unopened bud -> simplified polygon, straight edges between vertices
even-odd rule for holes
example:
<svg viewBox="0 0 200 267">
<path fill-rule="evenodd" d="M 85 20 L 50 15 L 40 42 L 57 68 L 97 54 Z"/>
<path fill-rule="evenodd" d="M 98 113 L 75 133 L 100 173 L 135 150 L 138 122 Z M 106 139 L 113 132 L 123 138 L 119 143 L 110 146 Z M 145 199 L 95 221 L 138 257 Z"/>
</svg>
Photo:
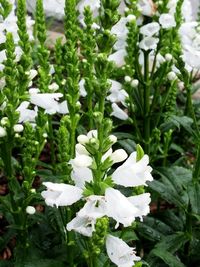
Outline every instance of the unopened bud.
<svg viewBox="0 0 200 267">
<path fill-rule="evenodd" d="M 19 124 L 15 124 L 17 125 L 14 125 L 13 130 L 14 128 L 14 132 L 19 133 L 23 131 L 24 129 L 23 125 Z"/>
</svg>

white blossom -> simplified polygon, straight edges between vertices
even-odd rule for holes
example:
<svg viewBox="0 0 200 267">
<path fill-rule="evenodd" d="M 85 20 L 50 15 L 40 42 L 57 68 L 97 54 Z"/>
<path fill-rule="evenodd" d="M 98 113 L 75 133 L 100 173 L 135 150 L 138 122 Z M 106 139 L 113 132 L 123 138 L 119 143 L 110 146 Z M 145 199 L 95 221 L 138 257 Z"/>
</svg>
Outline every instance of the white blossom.
<svg viewBox="0 0 200 267">
<path fill-rule="evenodd" d="M 140 33 L 146 36 L 150 37 L 158 33 L 160 29 L 160 25 L 156 22 L 152 22 L 150 23 L 149 23 L 145 25 L 140 28 Z"/>
<path fill-rule="evenodd" d="M 108 256 L 113 263 L 115 264 L 119 267 L 130 267 L 134 266 L 135 262 L 140 260 L 140 257 L 136 256 L 135 253 L 135 249 L 131 247 L 130 247 L 121 239 L 117 237 L 111 236 L 113 235 L 108 235 L 106 239 L 106 248 Z"/>
<path fill-rule="evenodd" d="M 55 83 L 53 83 L 48 86 L 49 90 L 54 92 L 58 90 L 59 88 L 58 84 L 54 82 Z"/>
<path fill-rule="evenodd" d="M 45 185 L 47 188 L 48 189 L 44 191 L 43 190 L 41 194 L 45 201 L 48 206 L 52 206 L 53 207 L 54 205 L 58 207 L 61 206 L 67 206 L 71 205 L 81 199 L 83 190 L 75 186 L 70 185 L 61 183 L 44 182 L 43 185 Z"/>
<path fill-rule="evenodd" d="M 28 109 L 28 107 L 30 104 L 31 103 L 27 101 L 23 101 L 20 105 L 16 110 L 17 111 L 20 113 L 19 121 L 18 121 L 19 123 L 26 122 L 35 122 L 35 118 L 36 118 L 38 112 L 38 108 L 36 107 L 32 110 Z"/>
<path fill-rule="evenodd" d="M 115 103 L 119 102 L 123 103 L 128 96 L 127 92 L 123 89 L 122 88 L 122 84 L 118 82 L 113 80 L 109 80 L 111 83 L 111 87 L 109 91 L 110 92 L 110 96 L 109 94 L 106 99 L 113 103 Z"/>
<path fill-rule="evenodd" d="M 125 63 L 125 57 L 127 54 L 127 53 L 125 49 L 121 49 L 117 51 L 110 55 L 109 55 L 108 59 L 109 61 L 113 61 L 116 65 L 118 67 L 122 67 Z"/>
<path fill-rule="evenodd" d="M 118 228 L 119 224 L 120 223 L 124 225 L 124 227 L 130 226 L 135 219 L 136 215 L 138 212 L 138 210 L 120 191 L 112 188 L 107 188 L 105 192 L 105 197 L 107 210 L 106 213 L 108 217 L 112 217 L 117 223 L 115 227 L 116 228 Z"/>
<path fill-rule="evenodd" d="M 80 155 L 76 155 L 76 157 L 75 158 L 70 160 L 70 163 L 76 165 L 78 167 L 88 167 L 92 165 L 93 160 L 89 155 L 81 154 Z"/>
<path fill-rule="evenodd" d="M 79 83 L 79 88 L 80 96 L 84 97 L 88 94 L 87 93 L 85 89 L 85 79 L 81 79 Z"/>
<path fill-rule="evenodd" d="M 151 0 L 139 0 L 138 3 L 138 7 L 143 15 L 147 16 L 151 16 L 150 17 L 154 15 L 156 11 L 156 7 L 155 3 Z"/>
<path fill-rule="evenodd" d="M 157 45 L 159 41 L 159 39 L 154 37 L 145 37 L 140 41 L 139 45 L 140 49 L 142 49 L 146 51 L 151 50 L 155 50 L 157 47 Z"/>
<path fill-rule="evenodd" d="M 123 149 L 118 149 L 116 150 L 111 154 L 109 158 L 112 160 L 113 164 L 116 163 L 120 162 L 125 160 L 128 156 L 125 150 Z"/>
<path fill-rule="evenodd" d="M 91 237 L 94 230 L 95 230 L 95 226 L 96 220 L 90 219 L 90 218 L 85 216 L 85 217 L 76 216 L 76 217 L 71 220 L 67 225 L 66 227 L 68 231 L 72 231 L 73 230 L 85 236 L 90 237 Z"/>
<path fill-rule="evenodd" d="M 159 18 L 159 23 L 161 24 L 162 28 L 167 29 L 169 29 L 176 26 L 176 22 L 174 16 L 170 14 L 166 13 L 163 13 Z"/>
<path fill-rule="evenodd" d="M 137 152 L 133 152 L 126 161 L 113 172 L 112 176 L 112 180 L 117 184 L 127 187 L 131 187 L 135 186 L 146 185 L 147 180 L 148 181 L 152 181 L 153 179 L 152 175 L 151 174 L 152 168 L 148 165 L 149 163 L 149 159 L 148 155 L 144 155 L 139 161 L 136 161 L 137 156 Z"/>
<path fill-rule="evenodd" d="M 112 106 L 113 112 L 112 110 L 111 116 L 113 116 L 119 119 L 123 120 L 127 120 L 128 118 L 128 114 L 121 109 L 116 103 L 113 103 Z"/>
<path fill-rule="evenodd" d="M 80 217 L 87 217 L 91 219 L 95 220 L 98 218 L 100 218 L 106 215 L 106 209 L 107 209 L 105 197 L 104 196 L 94 195 L 90 195 L 90 196 L 86 198 L 86 202 L 83 208 L 79 211 L 77 215 Z"/>
<path fill-rule="evenodd" d="M 60 104 L 58 101 L 63 95 L 60 93 L 40 93 L 35 90 L 36 91 L 30 90 L 29 89 L 30 97 L 30 102 L 35 105 L 44 109 L 45 109 L 45 113 L 50 114 L 54 114 L 57 112 L 63 113 L 67 113 L 68 108 L 66 107 L 66 103 L 65 101 Z"/>
<path fill-rule="evenodd" d="M 150 194 L 151 193 L 144 193 L 142 194 L 137 195 L 129 197 L 128 196 L 128 200 L 138 209 L 138 214 L 137 212 L 136 217 L 139 217 L 142 222 L 143 218 L 142 216 L 146 216 L 150 211 L 150 207 L 149 205 L 151 201 Z"/>
</svg>

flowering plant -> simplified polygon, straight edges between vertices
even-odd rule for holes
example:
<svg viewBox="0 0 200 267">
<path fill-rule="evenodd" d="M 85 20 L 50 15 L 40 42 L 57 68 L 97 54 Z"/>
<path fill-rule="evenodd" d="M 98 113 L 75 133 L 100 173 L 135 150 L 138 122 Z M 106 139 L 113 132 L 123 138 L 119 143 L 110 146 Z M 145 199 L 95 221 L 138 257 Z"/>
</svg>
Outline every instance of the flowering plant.
<svg viewBox="0 0 200 267">
<path fill-rule="evenodd" d="M 58 19 L 63 19 L 63 38 L 59 38 L 48 48 L 45 11 L 58 1 L 32 1 L 35 12 L 34 19 L 26 15 L 26 0 L 0 0 L 0 201 L 0 222 L 4 225 L 0 245 L 3 263 L 16 267 L 29 266 L 78 266 L 103 267 L 116 265 L 120 267 L 161 266 L 195 266 L 199 261 L 199 218 L 200 214 L 198 200 L 200 196 L 199 177 L 200 173 L 199 118 L 199 103 L 193 101 L 192 95 L 195 90 L 193 83 L 199 76 L 199 21 L 194 21 L 189 0 L 167 0 L 163 1 L 141 0 L 70 0 L 60 1 L 54 12 Z"/>
</svg>

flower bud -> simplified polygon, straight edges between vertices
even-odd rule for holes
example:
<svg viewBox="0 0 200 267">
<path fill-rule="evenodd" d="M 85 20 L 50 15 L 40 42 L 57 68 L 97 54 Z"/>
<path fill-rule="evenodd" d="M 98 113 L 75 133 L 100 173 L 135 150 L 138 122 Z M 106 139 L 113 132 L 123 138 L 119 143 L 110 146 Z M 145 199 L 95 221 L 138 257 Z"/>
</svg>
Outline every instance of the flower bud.
<svg viewBox="0 0 200 267">
<path fill-rule="evenodd" d="M 24 129 L 23 125 L 19 124 L 15 124 L 17 125 L 14 125 L 13 130 L 14 128 L 14 132 L 19 133 L 23 131 Z"/>
<path fill-rule="evenodd" d="M 43 133 L 42 137 L 43 135 L 43 138 L 47 138 L 48 137 L 47 133 Z"/>
<path fill-rule="evenodd" d="M 175 73 L 175 72 L 172 71 L 167 74 L 167 78 L 171 81 L 174 81 L 177 77 Z"/>
<path fill-rule="evenodd" d="M 89 142 L 89 138 L 85 135 L 80 135 L 77 137 L 77 141 L 81 144 L 83 145 Z"/>
<path fill-rule="evenodd" d="M 124 80 L 126 81 L 124 82 L 130 83 L 131 81 L 131 77 L 129 76 L 125 76 Z"/>
<path fill-rule="evenodd" d="M 59 88 L 58 84 L 54 82 L 55 83 L 53 83 L 47 87 L 50 89 L 48 90 L 57 91 Z"/>
<path fill-rule="evenodd" d="M 117 137 L 114 135 L 110 135 L 109 138 L 110 142 L 113 144 L 117 142 Z"/>
<path fill-rule="evenodd" d="M 128 22 L 135 21 L 136 20 L 136 16 L 132 14 L 131 14 L 127 16 Z"/>
<path fill-rule="evenodd" d="M 168 52 L 165 56 L 166 61 L 171 61 L 173 58 L 174 57 L 170 54 Z"/>
<path fill-rule="evenodd" d="M 76 148 L 76 153 L 80 155 L 89 155 L 89 153 L 86 149 L 82 144 L 78 143 L 77 145 L 76 143 L 75 150 Z"/>
<path fill-rule="evenodd" d="M 36 212 L 36 211 L 35 207 L 31 206 L 27 206 L 26 209 L 26 213 L 32 215 Z"/>
<path fill-rule="evenodd" d="M 123 149 L 119 149 L 115 151 L 111 154 L 110 159 L 112 160 L 113 164 L 116 163 L 123 161 L 127 158 L 128 155 L 127 154 L 125 150 Z"/>
<path fill-rule="evenodd" d="M 2 127 L 0 125 L 0 137 L 5 137 L 7 133 L 6 134 L 6 130 Z"/>
<path fill-rule="evenodd" d="M 131 81 L 131 85 L 134 89 L 135 88 L 138 86 L 139 82 L 137 79 L 135 79 Z"/>
<path fill-rule="evenodd" d="M 87 155 L 79 155 L 75 158 L 74 158 L 73 162 L 75 166 L 76 165 L 78 167 L 87 167 L 91 166 L 93 161 L 91 157 Z"/>
<path fill-rule="evenodd" d="M 9 123 L 7 122 L 9 121 L 7 117 L 3 117 L 1 120 L 1 125 L 4 126 Z"/>
</svg>

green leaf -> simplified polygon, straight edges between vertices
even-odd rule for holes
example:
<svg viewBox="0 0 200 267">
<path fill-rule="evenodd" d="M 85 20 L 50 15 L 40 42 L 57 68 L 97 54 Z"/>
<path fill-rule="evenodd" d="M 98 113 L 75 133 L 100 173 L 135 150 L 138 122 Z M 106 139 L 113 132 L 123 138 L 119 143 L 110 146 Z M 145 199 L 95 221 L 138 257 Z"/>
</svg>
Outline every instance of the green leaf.
<svg viewBox="0 0 200 267">
<path fill-rule="evenodd" d="M 60 261 L 51 259 L 41 259 L 39 260 L 35 260 L 32 262 L 33 261 L 27 262 L 26 261 L 23 265 L 20 263 L 15 265 L 15 267 L 36 267 L 36 266 L 43 267 L 65 267 L 66 265 Z"/>
<path fill-rule="evenodd" d="M 186 116 L 177 116 L 173 115 L 169 117 L 166 122 L 164 122 L 161 126 L 161 130 L 164 131 L 168 131 L 170 129 L 174 128 L 178 128 L 179 131 L 181 126 L 182 127 L 187 131 L 190 133 L 193 131 L 191 126 L 193 122 L 194 121 L 190 118 Z"/>
<path fill-rule="evenodd" d="M 167 225 L 161 221 L 157 219 L 150 217 L 146 217 L 142 223 L 139 222 L 138 225 L 137 229 L 141 235 L 148 239 L 148 240 L 155 241 L 159 241 L 166 235 L 172 234 L 172 229 Z"/>
<path fill-rule="evenodd" d="M 198 183 L 193 183 L 189 185 L 187 190 L 188 192 L 189 199 L 191 206 L 192 212 L 195 214 L 200 215 L 200 184 Z"/>
<path fill-rule="evenodd" d="M 150 189 L 151 188 L 160 194 L 162 198 L 169 202 L 169 203 L 173 203 L 178 206 L 182 208 L 186 207 L 188 204 L 188 196 L 186 190 L 187 184 L 189 184 L 192 179 L 192 171 L 182 167 L 174 166 L 173 167 L 167 168 L 160 168 L 158 172 L 161 176 L 161 180 L 155 180 L 150 183 L 149 184 Z"/>
<path fill-rule="evenodd" d="M 157 243 L 156 248 L 157 249 L 167 250 L 167 251 L 171 253 L 175 253 L 177 251 L 182 247 L 183 247 L 185 243 L 189 240 L 188 235 L 182 232 L 181 232 L 167 236 L 163 238 L 162 238 L 161 242 Z"/>
<path fill-rule="evenodd" d="M 127 151 L 127 153 L 131 154 L 132 152 L 136 150 L 136 144 L 133 140 L 129 139 L 125 139 L 123 140 L 119 140 L 118 142 L 121 146 L 123 148 Z"/>
<path fill-rule="evenodd" d="M 142 160 L 142 158 L 144 155 L 144 151 L 140 145 L 138 144 L 137 143 L 136 149 L 137 153 L 137 157 L 136 161 L 139 161 L 141 158 Z"/>
<path fill-rule="evenodd" d="M 168 264 L 169 267 L 185 267 L 185 265 L 178 260 L 178 258 L 173 255 L 169 252 L 165 250 L 161 249 L 154 249 L 150 252 L 161 259 L 167 264 Z"/>
</svg>

